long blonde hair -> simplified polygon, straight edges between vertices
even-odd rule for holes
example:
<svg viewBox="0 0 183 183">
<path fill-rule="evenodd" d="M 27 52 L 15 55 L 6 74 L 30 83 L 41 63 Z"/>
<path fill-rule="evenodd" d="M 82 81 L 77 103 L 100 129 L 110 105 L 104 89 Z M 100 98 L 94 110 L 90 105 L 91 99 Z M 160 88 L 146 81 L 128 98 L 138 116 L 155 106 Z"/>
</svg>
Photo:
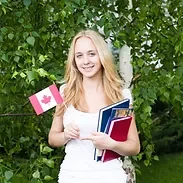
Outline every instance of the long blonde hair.
<svg viewBox="0 0 183 183">
<path fill-rule="evenodd" d="M 108 104 L 111 104 L 118 101 L 123 99 L 122 92 L 122 81 L 119 76 L 115 68 L 113 61 L 113 57 L 111 52 L 107 44 L 104 40 L 102 36 L 98 33 L 92 30 L 82 30 L 74 37 L 70 48 L 66 65 L 65 79 L 66 85 L 64 89 L 63 96 L 64 94 L 64 101 L 67 107 L 71 104 L 78 109 L 80 109 L 84 111 L 80 105 L 81 103 L 83 91 L 82 82 L 82 75 L 77 69 L 74 57 L 75 45 L 76 41 L 81 37 L 86 37 L 90 38 L 95 46 L 99 56 L 103 69 L 103 85 Z M 56 113 L 55 115 L 63 115 L 65 108 L 63 104 L 61 104 L 59 109 Z"/>
</svg>

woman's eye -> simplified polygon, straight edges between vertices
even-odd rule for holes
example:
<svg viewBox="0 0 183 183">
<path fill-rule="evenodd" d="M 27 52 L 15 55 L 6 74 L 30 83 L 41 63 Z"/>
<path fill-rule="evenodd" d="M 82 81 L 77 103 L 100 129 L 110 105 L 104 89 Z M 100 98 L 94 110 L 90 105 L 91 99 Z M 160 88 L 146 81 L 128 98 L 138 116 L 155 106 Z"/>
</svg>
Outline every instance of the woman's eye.
<svg viewBox="0 0 183 183">
<path fill-rule="evenodd" d="M 82 56 L 83 55 L 80 54 L 76 55 L 76 58 L 82 58 Z"/>
<path fill-rule="evenodd" d="M 94 52 L 90 52 L 89 55 L 90 56 L 92 57 L 96 55 Z"/>
</svg>

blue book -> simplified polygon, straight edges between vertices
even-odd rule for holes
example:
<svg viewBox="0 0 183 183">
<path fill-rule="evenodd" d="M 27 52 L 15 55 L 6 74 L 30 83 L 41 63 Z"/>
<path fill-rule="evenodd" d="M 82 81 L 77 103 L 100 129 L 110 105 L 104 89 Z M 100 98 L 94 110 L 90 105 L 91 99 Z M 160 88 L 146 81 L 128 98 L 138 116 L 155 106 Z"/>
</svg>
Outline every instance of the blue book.
<svg viewBox="0 0 183 183">
<path fill-rule="evenodd" d="M 133 108 L 129 107 L 131 108 L 113 108 L 111 114 L 111 116 L 110 116 L 108 121 L 104 132 L 105 132 L 107 135 L 111 124 L 112 119 L 113 120 L 115 120 L 129 116 L 131 116 L 132 112 L 133 112 Z"/>
<path fill-rule="evenodd" d="M 129 104 L 130 100 L 129 99 L 126 99 L 122 100 L 118 102 L 108 106 L 100 109 L 99 114 L 97 130 L 99 132 L 105 132 L 106 127 L 108 122 L 109 122 L 111 116 L 112 110 L 112 109 L 117 108 L 129 108 Z M 102 151 L 99 150 L 95 148 L 94 155 L 94 160 L 99 161 L 101 160 L 102 155 Z"/>
</svg>

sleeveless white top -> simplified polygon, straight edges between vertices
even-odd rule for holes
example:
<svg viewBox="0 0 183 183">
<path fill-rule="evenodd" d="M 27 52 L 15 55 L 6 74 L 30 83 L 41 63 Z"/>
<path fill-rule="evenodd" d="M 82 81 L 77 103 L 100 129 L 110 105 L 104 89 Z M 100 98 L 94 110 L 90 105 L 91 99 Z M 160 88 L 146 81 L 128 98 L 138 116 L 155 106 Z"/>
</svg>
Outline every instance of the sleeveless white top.
<svg viewBox="0 0 183 183">
<path fill-rule="evenodd" d="M 92 176 L 95 172 L 107 170 L 108 171 L 117 169 L 121 171 L 122 163 L 120 159 L 115 159 L 104 163 L 100 161 L 96 162 L 94 159 L 94 152 L 95 148 L 91 140 L 84 140 L 74 139 L 69 141 L 66 145 L 65 150 L 66 155 L 61 165 L 61 171 L 65 170 L 68 172 L 73 172 L 71 173 L 73 176 L 73 173 L 77 174 L 77 172 L 82 172 L 83 175 L 86 172 L 92 171 Z M 80 130 L 80 137 L 84 137 L 88 136 L 92 133 L 90 132 L 95 132 L 97 131 L 97 127 L 98 119 L 99 112 L 95 113 L 87 113 L 77 110 L 71 105 L 70 105 L 65 112 L 63 118 L 63 125 L 65 126 L 72 121 L 77 125 Z M 123 94 L 124 98 L 126 98 L 130 99 L 130 104 L 132 104 L 132 98 L 131 93 L 129 89 L 123 89 Z M 63 86 L 61 86 L 60 90 L 61 96 L 63 93 Z"/>
</svg>

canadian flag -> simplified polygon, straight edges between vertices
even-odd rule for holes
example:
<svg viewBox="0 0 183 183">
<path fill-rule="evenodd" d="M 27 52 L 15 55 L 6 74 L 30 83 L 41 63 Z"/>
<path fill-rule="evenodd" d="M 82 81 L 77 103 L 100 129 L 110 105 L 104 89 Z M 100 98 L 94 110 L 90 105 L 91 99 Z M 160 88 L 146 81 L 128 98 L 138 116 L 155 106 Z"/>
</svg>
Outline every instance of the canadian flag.
<svg viewBox="0 0 183 183">
<path fill-rule="evenodd" d="M 37 115 L 38 115 L 54 107 L 58 104 L 59 104 L 63 103 L 63 99 L 60 94 L 56 85 L 54 84 L 46 88 L 33 95 L 29 97 L 29 99 Z"/>
</svg>

